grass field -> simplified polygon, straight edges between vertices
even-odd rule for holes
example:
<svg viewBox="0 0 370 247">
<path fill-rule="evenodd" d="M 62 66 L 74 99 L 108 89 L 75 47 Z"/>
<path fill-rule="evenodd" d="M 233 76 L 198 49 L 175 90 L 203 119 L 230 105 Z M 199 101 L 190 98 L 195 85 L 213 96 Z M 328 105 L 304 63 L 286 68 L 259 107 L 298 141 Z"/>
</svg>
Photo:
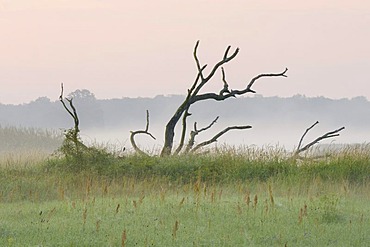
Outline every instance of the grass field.
<svg viewBox="0 0 370 247">
<path fill-rule="evenodd" d="M 370 224 L 368 212 L 370 211 L 368 200 L 346 193 L 327 193 L 323 191 L 298 195 L 294 193 L 274 197 L 273 203 L 261 184 L 250 195 L 241 184 L 239 189 L 232 186 L 209 187 L 209 193 L 202 191 L 196 192 L 189 185 L 177 189 L 161 186 L 155 190 L 148 189 L 148 184 L 139 184 L 137 188 L 128 182 L 126 191 L 120 195 L 110 195 L 109 190 L 105 195 L 92 196 L 74 200 L 62 195 L 60 200 L 40 202 L 25 201 L 2 204 L 0 214 L 2 218 L 0 232 L 2 246 L 148 246 L 318 246 L 365 246 L 369 242 Z M 253 198 L 248 204 L 248 195 Z M 255 203 L 255 195 L 259 196 Z"/>
<path fill-rule="evenodd" d="M 203 155 L 193 155 L 163 158 L 129 155 L 122 159 L 107 156 L 83 169 L 70 168 L 62 157 L 32 156 L 28 154 L 2 157 L 0 165 L 0 246 L 367 246 L 370 240 L 370 154 L 365 147 L 340 152 L 335 156 L 319 161 L 308 160 L 298 164 L 285 158 L 282 152 L 275 150 L 226 150 Z"/>
</svg>

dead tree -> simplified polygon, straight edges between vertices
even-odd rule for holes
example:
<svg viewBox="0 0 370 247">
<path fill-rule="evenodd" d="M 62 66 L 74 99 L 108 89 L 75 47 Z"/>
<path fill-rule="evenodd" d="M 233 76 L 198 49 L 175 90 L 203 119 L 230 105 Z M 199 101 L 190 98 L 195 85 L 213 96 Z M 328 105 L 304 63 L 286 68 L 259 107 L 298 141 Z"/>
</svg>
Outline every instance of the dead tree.
<svg viewBox="0 0 370 247">
<path fill-rule="evenodd" d="M 282 73 L 261 74 L 256 76 L 248 83 L 244 89 L 238 90 L 231 90 L 226 80 L 225 70 L 222 66 L 226 64 L 235 58 L 239 51 L 239 47 L 231 54 L 229 54 L 231 46 L 227 47 L 222 59 L 216 63 L 207 75 L 203 72 L 208 65 L 201 65 L 197 53 L 199 41 L 197 41 L 193 51 L 193 55 L 197 69 L 197 74 L 194 82 L 188 91 L 185 99 L 168 122 L 165 128 L 165 135 L 164 146 L 161 152 L 161 156 L 171 155 L 173 147 L 175 132 L 175 128 L 182 116 L 182 129 L 179 147 L 176 149 L 175 153 L 179 153 L 183 146 L 185 138 L 187 125 L 187 118 L 191 115 L 189 112 L 190 106 L 195 103 L 206 100 L 211 100 L 222 101 L 232 97 L 249 93 L 257 93 L 252 88 L 253 84 L 258 80 L 265 77 L 286 77 L 287 68 Z M 223 88 L 217 93 L 210 92 L 208 93 L 200 93 L 201 89 L 209 82 L 221 67 L 222 73 Z M 233 129 L 246 129 L 251 127 L 243 126 L 240 128 L 237 126 L 229 127 L 219 133 L 221 135 Z M 217 135 L 208 142 L 210 143 L 215 142 L 220 135 Z M 204 144 L 203 146 L 208 144 Z"/>
<path fill-rule="evenodd" d="M 144 134 L 148 135 L 155 140 L 157 139 L 148 131 L 149 129 L 149 112 L 147 109 L 146 114 L 146 126 L 145 130 L 131 131 L 130 140 L 131 143 L 133 147 L 136 152 L 142 155 L 148 155 L 148 154 L 141 150 L 137 145 L 135 141 L 135 135 L 140 134 Z"/>
<path fill-rule="evenodd" d="M 67 113 L 73 118 L 74 122 L 74 127 L 68 130 L 66 130 L 65 135 L 65 139 L 64 148 L 69 149 L 71 150 L 64 150 L 65 153 L 70 152 L 68 151 L 74 150 L 75 155 L 79 155 L 80 154 L 82 150 L 80 149 L 85 149 L 87 148 L 81 141 L 79 137 L 79 131 L 80 133 L 79 124 L 79 120 L 75 106 L 73 104 L 73 98 L 67 99 L 69 98 L 63 98 L 64 89 L 63 84 L 62 82 L 61 85 L 61 93 L 59 97 L 59 99 Z M 70 147 L 68 143 L 69 143 L 72 142 L 74 146 L 75 147 Z M 68 109 L 68 107 L 64 100 L 68 101 L 69 107 Z"/>
<path fill-rule="evenodd" d="M 302 143 L 304 138 L 308 132 L 318 124 L 319 124 L 319 121 L 316 121 L 315 123 L 305 130 L 305 131 L 299 141 L 297 148 L 293 154 L 293 159 L 304 159 L 299 154 L 305 151 L 306 151 L 316 144 L 317 144 L 322 140 L 339 136 L 340 134 L 338 133 L 346 128 L 344 127 L 342 127 L 338 129 L 331 131 L 328 132 L 318 137 L 309 143 L 302 147 Z M 320 157 L 315 157 L 318 158 Z"/>
</svg>

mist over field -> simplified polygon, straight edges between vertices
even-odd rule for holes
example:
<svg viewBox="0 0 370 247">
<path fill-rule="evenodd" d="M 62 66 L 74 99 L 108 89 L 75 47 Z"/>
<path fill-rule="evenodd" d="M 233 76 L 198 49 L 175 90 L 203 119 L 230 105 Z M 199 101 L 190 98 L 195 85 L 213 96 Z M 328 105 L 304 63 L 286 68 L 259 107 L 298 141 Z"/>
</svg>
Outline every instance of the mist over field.
<svg viewBox="0 0 370 247">
<path fill-rule="evenodd" d="M 368 142 L 367 135 L 370 124 L 370 102 L 364 97 L 335 100 L 322 97 L 310 98 L 300 95 L 287 98 L 271 97 L 263 97 L 259 95 L 254 96 L 231 99 L 222 102 L 210 101 L 199 102 L 189 109 L 192 114 L 188 119 L 188 132 L 193 129 L 193 123 L 197 122 L 198 129 L 208 126 L 219 115 L 217 123 L 209 130 L 198 135 L 196 139 L 197 143 L 209 139 L 228 126 L 243 125 L 251 125 L 252 129 L 231 131 L 219 138 L 217 145 L 234 145 L 281 146 L 290 150 L 295 147 L 304 131 L 316 121 L 321 123 L 310 131 L 305 140 L 307 143 L 320 135 L 343 126 L 347 128 L 339 136 L 322 142 L 323 143 L 350 144 Z M 119 149 L 123 147 L 130 149 L 131 145 L 129 139 L 130 131 L 145 129 L 146 121 L 146 110 L 150 111 L 150 125 L 149 130 L 158 140 L 153 140 L 148 136 L 142 135 L 137 137 L 137 143 L 146 150 L 157 151 L 163 146 L 164 130 L 166 123 L 182 101 L 184 96 L 177 95 L 163 96 L 157 96 L 153 98 L 129 98 L 102 100 L 96 99 L 93 93 L 87 90 L 77 90 L 70 95 L 74 97 L 74 101 L 80 120 L 81 136 L 86 143 L 100 143 L 112 145 Z M 0 126 L 28 127 L 46 129 L 53 129 L 61 132 L 65 129 L 73 127 L 73 121 L 59 101 L 52 101 L 45 97 L 41 97 L 31 103 L 19 105 L 6 105 L 0 104 Z M 181 127 L 179 122 L 175 136 L 175 144 L 178 143 Z"/>
</svg>

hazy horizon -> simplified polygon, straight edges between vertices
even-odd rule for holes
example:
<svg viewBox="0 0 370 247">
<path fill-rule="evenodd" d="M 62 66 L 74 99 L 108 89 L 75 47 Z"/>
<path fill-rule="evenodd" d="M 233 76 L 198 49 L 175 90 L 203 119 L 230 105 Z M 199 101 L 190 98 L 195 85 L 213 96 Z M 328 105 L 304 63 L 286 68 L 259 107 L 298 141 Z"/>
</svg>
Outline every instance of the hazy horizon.
<svg viewBox="0 0 370 247">
<path fill-rule="evenodd" d="M 317 0 L 302 2 L 287 0 L 274 2 L 265 0 L 172 1 L 166 0 L 153 1 L 83 0 L 1 0 L 0 5 L 0 73 L 0 102 L 7 104 L 17 104 L 29 102 L 41 96 L 46 96 L 51 99 L 57 98 L 60 92 L 60 82 L 64 83 L 67 92 L 85 88 L 93 91 L 98 99 L 130 97 L 152 97 L 156 95 L 185 94 L 195 77 L 196 68 L 192 55 L 195 42 L 200 39 L 199 57 L 202 64 L 207 63 L 210 67 L 222 57 L 226 47 L 241 48 L 238 56 L 225 67 L 230 86 L 235 89 L 243 88 L 250 79 L 259 73 L 278 73 L 289 67 L 288 78 L 266 78 L 255 84 L 254 89 L 264 96 L 277 96 L 286 97 L 301 94 L 311 97 L 322 96 L 335 99 L 362 96 L 370 99 L 370 45 L 370 1 L 360 0 L 347 2 L 330 0 L 324 2 Z M 222 86 L 221 76 L 219 71 L 206 90 L 218 92 Z"/>
<path fill-rule="evenodd" d="M 218 144 L 226 143 L 230 145 L 255 145 L 260 146 L 277 145 L 292 149 L 297 143 L 304 131 L 316 121 L 321 122 L 308 135 L 306 143 L 323 134 L 341 127 L 345 127 L 340 136 L 323 142 L 323 144 L 334 143 L 358 144 L 368 142 L 368 131 L 370 124 L 370 102 L 362 97 L 350 99 L 334 100 L 322 97 L 311 98 L 298 95 L 290 98 L 274 97 L 247 97 L 227 100 L 222 102 L 208 101 L 199 102 L 191 107 L 191 115 L 188 119 L 188 132 L 192 129 L 194 122 L 198 122 L 198 129 L 207 126 L 219 115 L 219 121 L 208 131 L 203 133 L 197 137 L 197 142 L 204 141 L 229 126 L 240 125 L 251 125 L 252 129 L 241 131 L 231 131 L 220 138 Z M 150 113 L 150 131 L 158 140 L 153 140 L 144 135 L 138 138 L 140 145 L 149 149 L 157 148 L 163 145 L 164 130 L 167 122 L 181 103 L 184 96 L 174 96 L 151 98 L 129 98 L 109 100 L 93 100 L 89 97 L 82 98 L 76 97 L 74 103 L 78 113 L 80 122 L 81 136 L 86 143 L 97 141 L 101 143 L 109 143 L 114 145 L 130 147 L 129 139 L 130 131 L 145 129 L 145 113 L 148 109 Z M 57 100 L 49 102 L 43 99 L 30 103 L 16 106 L 0 104 L 0 127 L 8 126 L 38 128 L 54 130 L 60 132 L 73 126 L 73 120 Z M 179 135 L 182 126 L 179 122 L 175 136 L 175 145 L 179 140 Z"/>
<path fill-rule="evenodd" d="M 272 98 L 276 97 L 278 98 L 285 99 L 297 97 L 303 97 L 308 99 L 323 98 L 331 100 L 349 100 L 357 98 L 362 98 L 362 97 L 366 99 L 366 101 L 370 101 L 368 97 L 361 95 L 350 97 L 333 98 L 322 95 L 314 96 L 309 96 L 302 94 L 297 93 L 297 94 L 286 96 L 273 95 L 269 96 L 261 94 L 250 94 L 238 96 L 237 98 L 246 98 L 250 97 Z M 78 88 L 69 92 L 65 92 L 64 96 L 68 98 L 68 94 L 73 92 L 77 90 L 87 90 L 94 95 L 96 100 L 110 100 L 131 99 L 154 99 L 158 97 L 186 97 L 186 94 L 160 94 L 152 96 L 153 95 L 145 96 L 127 96 L 107 98 L 97 98 L 95 93 L 86 88 Z M 40 95 L 26 102 L 6 103 L 0 101 L 0 104 L 5 105 L 15 105 L 13 106 L 29 104 L 34 102 L 40 99 L 46 98 L 52 102 L 59 102 L 60 91 L 59 94 L 54 96 L 55 97 L 50 97 L 46 95 Z"/>
</svg>

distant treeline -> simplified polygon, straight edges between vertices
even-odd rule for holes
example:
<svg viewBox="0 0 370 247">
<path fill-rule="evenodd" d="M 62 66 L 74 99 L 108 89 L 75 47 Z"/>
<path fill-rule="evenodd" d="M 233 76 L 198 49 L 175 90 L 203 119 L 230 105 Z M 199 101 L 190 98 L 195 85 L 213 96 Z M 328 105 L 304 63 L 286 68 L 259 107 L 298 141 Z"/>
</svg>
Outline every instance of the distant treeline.
<svg viewBox="0 0 370 247">
<path fill-rule="evenodd" d="M 194 121 L 198 122 L 199 126 L 207 126 L 215 117 L 220 116 L 219 125 L 223 128 L 229 124 L 250 124 L 254 128 L 247 133 L 259 133 L 258 127 L 268 129 L 277 133 L 296 128 L 297 132 L 284 134 L 286 135 L 292 134 L 297 141 L 303 130 L 316 121 L 320 121 L 320 127 L 325 130 L 331 130 L 345 125 L 347 134 L 351 131 L 370 132 L 370 103 L 366 98 L 361 96 L 350 99 L 330 99 L 323 97 L 317 97 L 311 98 L 300 95 L 286 98 L 274 97 L 263 97 L 259 95 L 249 97 L 242 97 L 220 102 L 212 101 L 200 102 L 190 109 L 192 115 L 189 119 L 190 129 Z M 145 128 L 145 111 L 149 109 L 151 126 L 159 128 L 158 135 L 162 135 L 165 126 L 170 117 L 175 111 L 185 96 L 180 95 L 158 96 L 151 98 L 128 98 L 100 100 L 95 98 L 94 94 L 87 90 L 77 90 L 69 95 L 74 98 L 74 102 L 80 119 L 80 127 L 82 131 L 89 129 L 113 129 L 124 128 L 131 130 Z M 73 127 L 73 121 L 57 99 L 51 100 L 45 97 L 41 97 L 29 103 L 20 105 L 10 105 L 0 104 L 0 126 L 17 126 L 48 129 L 65 129 Z M 281 137 L 277 136 L 274 140 L 278 141 Z M 123 135 L 130 135 L 126 131 Z M 359 143 L 366 140 L 358 140 Z"/>
<path fill-rule="evenodd" d="M 340 125 L 348 125 L 358 128 L 370 127 L 370 103 L 366 98 L 361 96 L 350 99 L 340 99 L 336 100 L 323 97 L 310 98 L 300 95 L 287 98 L 273 97 L 264 97 L 257 95 L 253 97 L 242 97 L 221 102 L 209 101 L 200 102 L 190 109 L 193 114 L 194 121 L 211 120 L 218 116 L 226 121 L 230 119 L 245 122 L 263 122 L 270 123 L 271 120 L 281 122 L 301 122 L 309 124 L 314 120 L 318 120 L 327 124 Z M 77 90 L 69 95 L 74 97 L 74 102 L 81 120 L 81 128 L 115 127 L 125 125 L 140 124 L 141 127 L 145 121 L 145 111 L 149 109 L 151 122 L 166 122 L 176 109 L 184 97 L 180 95 L 158 96 L 151 98 L 128 98 L 101 100 L 95 98 L 94 94 L 86 90 Z M 52 101 L 45 97 L 41 97 L 29 103 L 18 105 L 10 105 L 0 104 L 0 125 L 5 126 L 17 126 L 43 128 L 70 128 L 71 120 L 58 100 Z"/>
</svg>

